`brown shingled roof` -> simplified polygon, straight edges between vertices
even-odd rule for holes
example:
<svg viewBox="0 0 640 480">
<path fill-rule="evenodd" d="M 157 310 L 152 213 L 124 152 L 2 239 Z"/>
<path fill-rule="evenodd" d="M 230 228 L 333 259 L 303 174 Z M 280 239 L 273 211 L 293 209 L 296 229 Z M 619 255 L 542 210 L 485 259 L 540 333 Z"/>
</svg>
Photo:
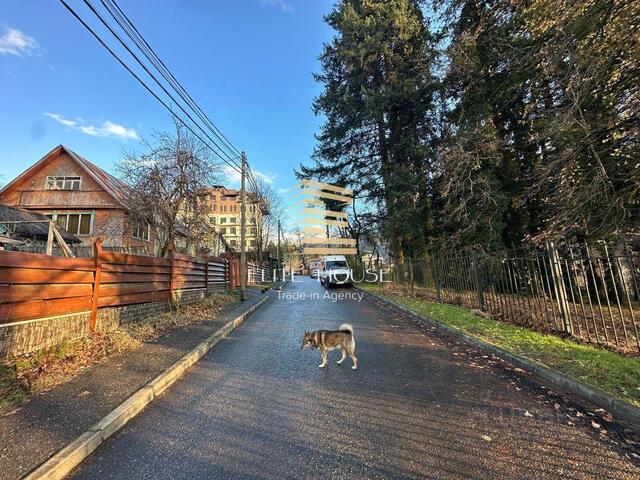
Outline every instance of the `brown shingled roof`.
<svg viewBox="0 0 640 480">
<path fill-rule="evenodd" d="M 126 206 L 127 191 L 130 187 L 122 181 L 89 161 L 85 158 L 64 146 L 60 146 L 98 183 L 119 203 L 124 207 Z"/>
</svg>

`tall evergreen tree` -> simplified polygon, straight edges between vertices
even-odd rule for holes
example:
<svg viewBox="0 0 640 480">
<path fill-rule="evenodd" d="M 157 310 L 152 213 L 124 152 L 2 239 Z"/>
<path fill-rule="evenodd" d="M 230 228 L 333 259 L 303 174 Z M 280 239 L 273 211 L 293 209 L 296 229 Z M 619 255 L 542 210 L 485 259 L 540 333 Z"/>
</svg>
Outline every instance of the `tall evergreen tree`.
<svg viewBox="0 0 640 480">
<path fill-rule="evenodd" d="M 324 85 L 324 91 L 314 101 L 314 111 L 325 116 L 326 120 L 317 136 L 318 144 L 314 155 L 315 165 L 311 167 L 302 166 L 299 175 L 303 177 L 314 177 L 354 187 L 357 198 L 376 203 L 381 211 L 383 220 L 382 229 L 389 241 L 392 253 L 400 263 L 406 255 L 416 256 L 424 253 L 428 240 L 433 234 L 433 221 L 430 197 L 431 193 L 433 128 L 430 120 L 433 110 L 436 85 L 432 71 L 436 56 L 435 41 L 421 10 L 421 2 L 416 0 L 341 0 L 325 20 L 337 32 L 332 42 L 325 45 L 320 59 L 322 71 L 314 77 Z"/>
</svg>

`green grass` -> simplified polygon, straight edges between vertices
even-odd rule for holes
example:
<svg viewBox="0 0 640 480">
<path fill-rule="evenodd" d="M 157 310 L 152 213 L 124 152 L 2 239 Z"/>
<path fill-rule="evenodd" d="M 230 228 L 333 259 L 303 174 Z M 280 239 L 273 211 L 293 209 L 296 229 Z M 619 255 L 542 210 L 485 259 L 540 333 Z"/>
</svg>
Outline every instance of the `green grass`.
<svg viewBox="0 0 640 480">
<path fill-rule="evenodd" d="M 18 382 L 16 378 L 16 370 L 12 368 L 0 364 L 0 411 L 21 403 L 28 394 L 28 393 Z"/>
<path fill-rule="evenodd" d="M 468 308 L 445 304 L 432 303 L 425 300 L 402 296 L 384 291 L 380 286 L 372 284 L 358 285 L 388 298 L 413 310 L 508 351 L 534 361 L 556 371 L 595 387 L 612 396 L 640 406 L 640 358 L 623 356 L 614 352 L 579 343 L 552 335 L 540 333 L 524 328 L 475 315 Z"/>
</svg>

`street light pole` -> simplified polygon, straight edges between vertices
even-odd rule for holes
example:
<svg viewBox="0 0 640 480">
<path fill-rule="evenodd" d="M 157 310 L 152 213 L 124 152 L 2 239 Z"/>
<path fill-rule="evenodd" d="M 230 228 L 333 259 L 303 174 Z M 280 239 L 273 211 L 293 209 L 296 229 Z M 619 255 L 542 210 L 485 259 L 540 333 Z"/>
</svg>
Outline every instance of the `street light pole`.
<svg viewBox="0 0 640 480">
<path fill-rule="evenodd" d="M 246 252 L 245 237 L 246 215 L 246 191 L 245 187 L 246 169 L 247 160 L 244 150 L 241 154 L 241 206 L 240 229 L 240 259 L 241 291 L 240 297 L 242 301 L 246 299 Z"/>
</svg>

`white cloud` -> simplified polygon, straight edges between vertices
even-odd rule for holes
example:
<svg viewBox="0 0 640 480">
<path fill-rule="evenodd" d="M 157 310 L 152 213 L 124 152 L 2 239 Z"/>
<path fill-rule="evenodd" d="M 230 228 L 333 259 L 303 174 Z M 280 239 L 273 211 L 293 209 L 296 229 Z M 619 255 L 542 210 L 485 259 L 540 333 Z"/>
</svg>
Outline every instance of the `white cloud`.
<svg viewBox="0 0 640 480">
<path fill-rule="evenodd" d="M 262 179 L 265 183 L 269 184 L 273 184 L 275 179 L 277 178 L 277 174 L 270 175 L 256 170 L 252 170 L 253 174 L 256 179 Z"/>
<path fill-rule="evenodd" d="M 39 49 L 39 44 L 34 38 L 16 29 L 4 26 L 4 34 L 0 38 L 0 54 L 6 54 L 19 56 L 26 55 L 31 55 Z"/>
<path fill-rule="evenodd" d="M 287 193 L 292 189 L 288 188 L 279 188 L 278 191 L 279 194 L 282 194 Z"/>
<path fill-rule="evenodd" d="M 232 184 L 239 185 L 241 181 L 241 175 L 239 171 L 235 169 L 228 165 L 224 165 L 223 174 L 226 181 Z M 273 184 L 274 180 L 278 177 L 276 174 L 271 175 L 252 169 L 253 176 L 256 180 L 260 179 L 269 184 Z"/>
<path fill-rule="evenodd" d="M 112 122 L 108 120 L 99 125 L 89 125 L 80 123 L 81 120 L 72 120 L 63 118 L 60 114 L 45 112 L 44 115 L 45 115 L 61 124 L 84 133 L 88 135 L 102 137 L 113 137 L 125 140 L 138 140 L 140 135 L 134 130 Z"/>
<path fill-rule="evenodd" d="M 229 182 L 233 184 L 239 184 L 241 180 L 241 176 L 240 172 L 228 165 L 224 165 L 224 173 L 225 181 Z"/>
<path fill-rule="evenodd" d="M 293 12 L 293 6 L 284 0 L 259 0 L 261 5 L 266 6 L 274 6 L 278 7 L 284 12 L 290 13 Z"/>
</svg>

